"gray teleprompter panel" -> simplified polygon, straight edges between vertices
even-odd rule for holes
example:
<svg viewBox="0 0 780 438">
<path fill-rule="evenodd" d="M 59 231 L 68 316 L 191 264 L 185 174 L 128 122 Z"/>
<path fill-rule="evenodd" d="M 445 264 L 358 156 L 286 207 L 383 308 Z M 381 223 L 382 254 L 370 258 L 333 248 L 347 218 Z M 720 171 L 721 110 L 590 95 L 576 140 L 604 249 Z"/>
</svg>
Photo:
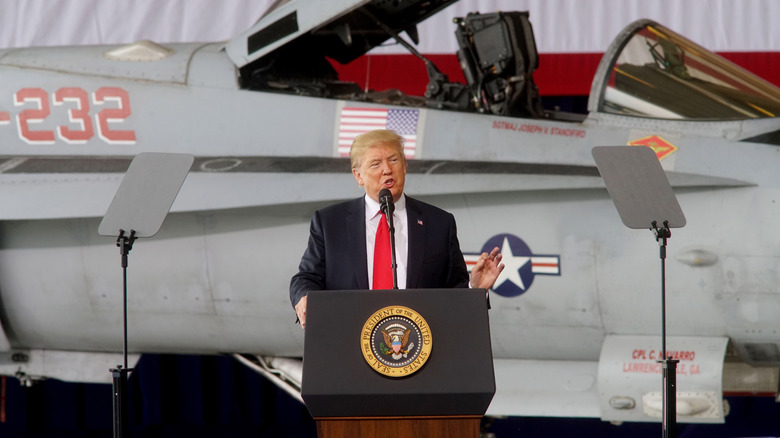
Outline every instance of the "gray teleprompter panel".
<svg viewBox="0 0 780 438">
<path fill-rule="evenodd" d="M 592 154 L 609 193 L 624 225 L 633 229 L 651 229 L 655 220 L 658 228 L 663 227 L 666 220 L 669 228 L 680 228 L 686 225 L 686 219 L 674 194 L 665 173 L 652 149 L 639 146 L 599 146 L 592 149 Z"/>
<path fill-rule="evenodd" d="M 133 159 L 98 229 L 100 235 L 117 237 L 122 229 L 129 235 L 132 229 L 136 232 L 135 237 L 152 237 L 158 232 L 186 177 L 194 160 L 193 155 L 164 153 L 140 153 Z"/>
</svg>

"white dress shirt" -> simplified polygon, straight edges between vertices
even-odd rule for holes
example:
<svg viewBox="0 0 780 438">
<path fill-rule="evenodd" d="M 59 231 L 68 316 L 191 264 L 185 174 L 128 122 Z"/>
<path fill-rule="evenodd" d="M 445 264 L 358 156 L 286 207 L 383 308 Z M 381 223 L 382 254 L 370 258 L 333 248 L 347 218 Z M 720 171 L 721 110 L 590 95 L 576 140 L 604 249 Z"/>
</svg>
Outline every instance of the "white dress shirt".
<svg viewBox="0 0 780 438">
<path fill-rule="evenodd" d="M 393 223 L 395 230 L 395 244 L 396 256 L 398 289 L 405 289 L 407 281 L 408 239 L 408 220 L 406 212 L 406 199 L 404 194 L 394 205 L 395 209 L 393 215 Z M 376 235 L 379 221 L 382 217 L 379 203 L 366 195 L 365 200 L 366 242 L 369 288 L 372 288 L 373 278 L 373 260 Z"/>
</svg>

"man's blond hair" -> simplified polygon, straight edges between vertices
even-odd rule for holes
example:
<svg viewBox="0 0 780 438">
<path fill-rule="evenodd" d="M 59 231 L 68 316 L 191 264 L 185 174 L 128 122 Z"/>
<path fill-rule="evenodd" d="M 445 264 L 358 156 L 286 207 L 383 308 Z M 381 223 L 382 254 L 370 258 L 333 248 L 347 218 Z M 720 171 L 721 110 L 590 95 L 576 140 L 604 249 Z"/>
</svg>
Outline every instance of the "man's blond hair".
<svg viewBox="0 0 780 438">
<path fill-rule="evenodd" d="M 404 140 L 402 136 L 391 130 L 380 129 L 367 132 L 356 137 L 351 145 L 350 154 L 351 168 L 356 169 L 360 167 L 362 159 L 366 151 L 378 144 L 389 144 L 396 148 L 399 155 L 405 164 L 406 161 L 404 153 Z"/>
</svg>

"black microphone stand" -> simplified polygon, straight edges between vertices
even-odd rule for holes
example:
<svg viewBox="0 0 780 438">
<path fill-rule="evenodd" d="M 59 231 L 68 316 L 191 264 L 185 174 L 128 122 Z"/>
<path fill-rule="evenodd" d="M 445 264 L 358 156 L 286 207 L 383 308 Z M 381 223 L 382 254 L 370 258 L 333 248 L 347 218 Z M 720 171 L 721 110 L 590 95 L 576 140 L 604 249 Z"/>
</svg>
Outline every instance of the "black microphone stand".
<svg viewBox="0 0 780 438">
<path fill-rule="evenodd" d="M 395 240 L 394 232 L 395 232 L 393 216 L 392 212 L 393 208 L 391 208 L 391 213 L 387 217 L 389 227 L 391 247 L 392 273 L 393 271 L 393 289 L 396 290 L 398 289 L 397 266 Z"/>
<path fill-rule="evenodd" d="M 379 197 L 380 205 L 380 209 L 385 215 L 387 219 L 390 235 L 392 268 L 393 278 L 393 289 L 398 290 L 397 267 L 395 240 L 394 232 L 395 232 L 393 216 L 394 209 L 394 202 L 391 194 L 388 189 L 383 189 L 380 193 Z"/>
<path fill-rule="evenodd" d="M 395 233 L 394 222 L 393 217 L 394 205 L 392 201 L 386 204 L 382 204 L 382 210 L 385 214 L 388 224 L 390 236 L 391 250 L 392 269 L 393 277 L 393 289 L 398 290 L 397 266 L 395 240 L 394 231 Z"/>
</svg>

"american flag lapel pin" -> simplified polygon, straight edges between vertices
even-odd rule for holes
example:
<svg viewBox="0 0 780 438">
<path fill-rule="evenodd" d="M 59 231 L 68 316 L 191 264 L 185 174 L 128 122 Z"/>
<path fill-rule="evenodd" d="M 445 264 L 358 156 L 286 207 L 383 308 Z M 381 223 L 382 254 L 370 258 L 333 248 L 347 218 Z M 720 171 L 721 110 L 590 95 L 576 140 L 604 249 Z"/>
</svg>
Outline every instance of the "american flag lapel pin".
<svg viewBox="0 0 780 438">
<path fill-rule="evenodd" d="M 423 223 L 422 219 L 419 219 L 418 217 L 417 222 L 418 224 L 422 226 L 423 224 Z"/>
</svg>

